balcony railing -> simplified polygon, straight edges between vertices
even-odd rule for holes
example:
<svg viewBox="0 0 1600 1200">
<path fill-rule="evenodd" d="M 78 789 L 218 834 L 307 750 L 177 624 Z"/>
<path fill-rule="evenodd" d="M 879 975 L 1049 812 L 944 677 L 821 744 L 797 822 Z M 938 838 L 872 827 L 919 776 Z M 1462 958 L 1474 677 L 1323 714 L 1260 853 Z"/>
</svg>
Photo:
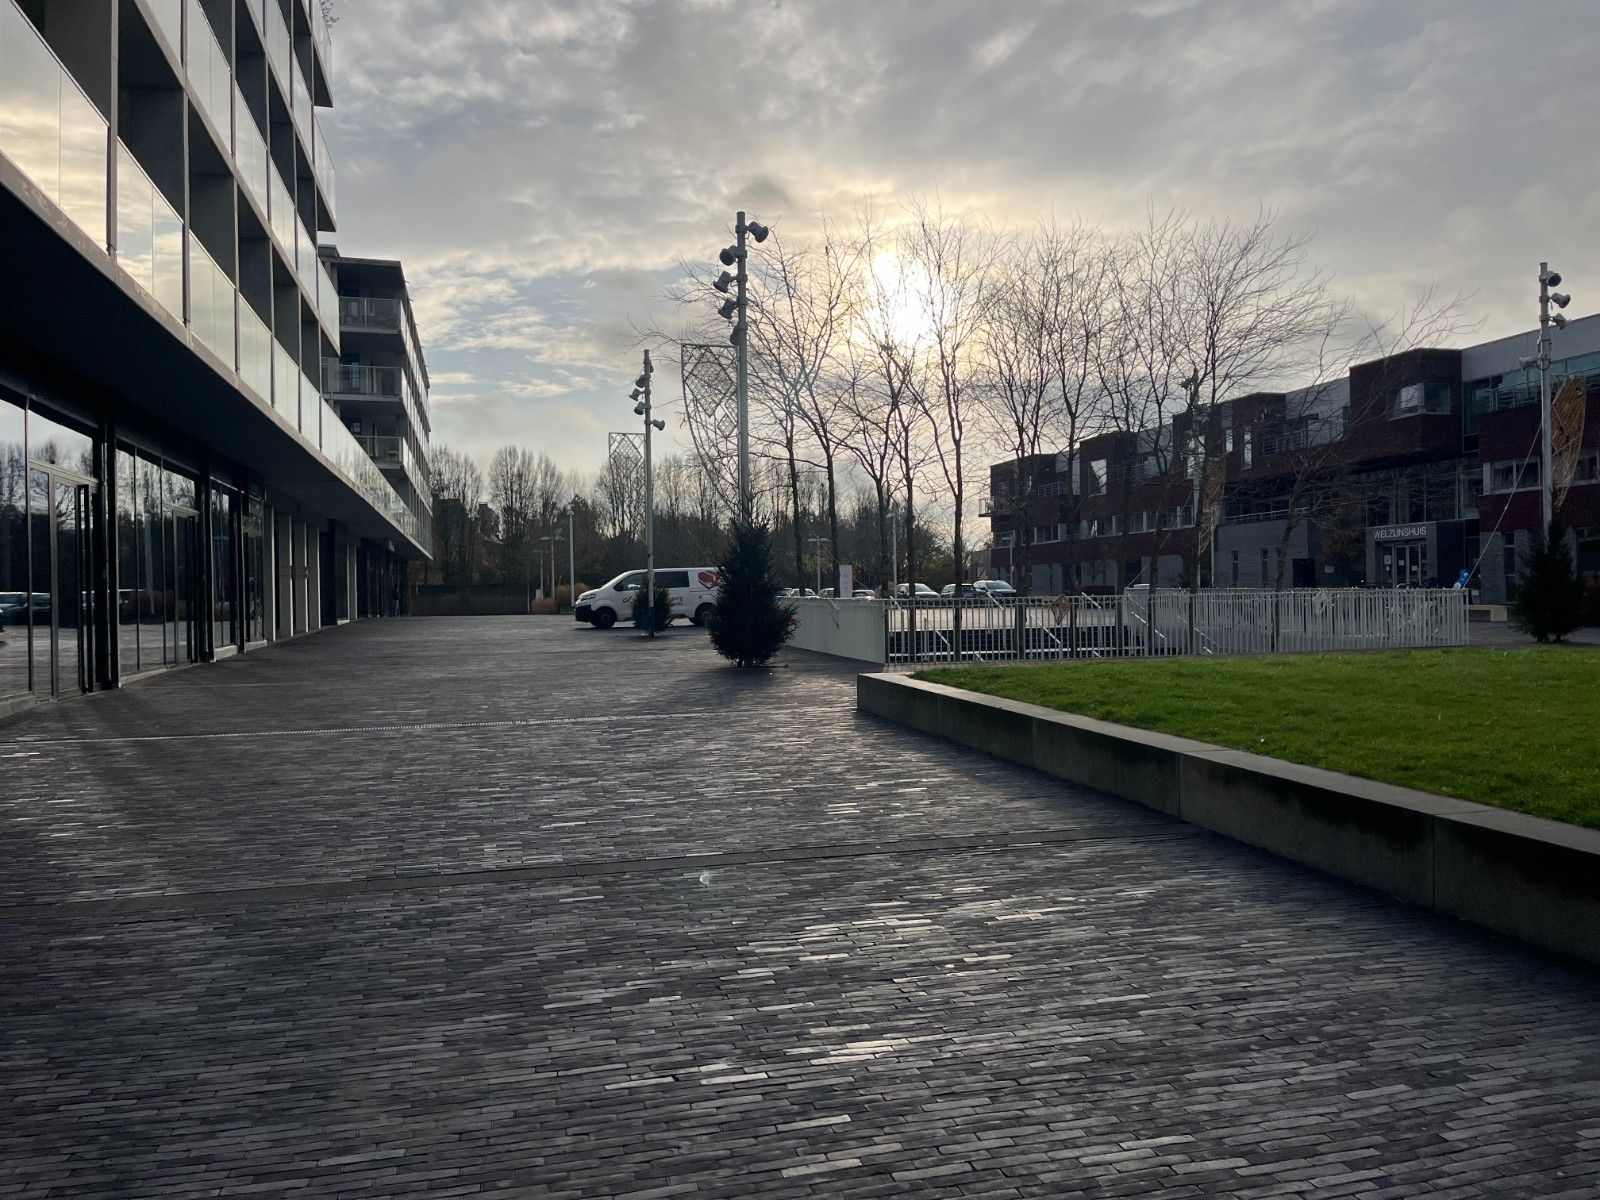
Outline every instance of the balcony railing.
<svg viewBox="0 0 1600 1200">
<path fill-rule="evenodd" d="M 333 210 L 336 206 L 335 186 L 336 176 L 333 160 L 324 137 L 320 121 L 314 121 L 314 147 L 313 170 L 323 190 L 329 209 Z"/>
<path fill-rule="evenodd" d="M 979 511 L 979 517 L 1008 516 L 1012 513 L 1012 500 L 1008 497 L 988 497 L 980 500 Z"/>
<path fill-rule="evenodd" d="M 184 319 L 184 257 L 185 235 L 182 220 L 145 173 L 126 146 L 118 140 L 117 147 L 117 262 L 181 324 Z"/>
<path fill-rule="evenodd" d="M 272 381 L 274 340 L 268 327 L 242 299 L 238 307 L 239 321 L 239 373 L 243 382 L 270 404 L 272 400 Z"/>
<path fill-rule="evenodd" d="M 166 39 L 174 55 L 182 57 L 181 26 L 183 0 L 146 0 L 154 15 L 159 29 Z"/>
<path fill-rule="evenodd" d="M 247 188 L 265 213 L 270 212 L 271 178 L 273 172 L 265 140 L 242 97 L 234 88 L 236 117 L 235 159 Z"/>
<path fill-rule="evenodd" d="M 214 127 L 230 150 L 232 146 L 231 99 L 233 93 L 232 76 L 227 59 L 198 0 L 187 0 L 187 44 L 185 60 L 190 81 Z"/>
<path fill-rule="evenodd" d="M 0 149 L 87 235 L 104 248 L 107 234 L 107 123 L 13 0 L 0 0 Z"/>
<path fill-rule="evenodd" d="M 371 435 L 356 434 L 355 437 L 373 460 L 381 465 L 390 464 L 402 467 L 409 471 L 414 466 L 414 457 L 407 439 L 395 436 Z"/>
<path fill-rule="evenodd" d="M 204 248 L 192 231 L 189 235 L 189 274 L 190 320 L 193 331 L 206 346 L 231 369 L 236 368 L 236 352 L 235 345 L 237 292 L 231 279 Z"/>
<path fill-rule="evenodd" d="M 344 363 L 325 359 L 322 369 L 324 393 L 331 395 L 351 395 L 399 398 L 401 394 L 400 383 L 400 368 L 394 367 Z"/>
<path fill-rule="evenodd" d="M 346 328 L 390 330 L 398 332 L 401 328 L 403 313 L 401 302 L 395 299 L 378 297 L 341 297 L 339 303 L 339 325 Z"/>
</svg>

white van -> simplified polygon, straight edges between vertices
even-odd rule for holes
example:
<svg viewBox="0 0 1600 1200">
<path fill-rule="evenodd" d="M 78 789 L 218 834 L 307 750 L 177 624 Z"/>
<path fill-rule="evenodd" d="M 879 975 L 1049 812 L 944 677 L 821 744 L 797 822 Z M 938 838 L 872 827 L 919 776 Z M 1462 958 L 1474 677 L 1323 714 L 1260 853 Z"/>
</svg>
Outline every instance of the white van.
<svg viewBox="0 0 1600 1200">
<path fill-rule="evenodd" d="M 714 607 L 719 580 L 716 567 L 691 567 L 687 568 L 656 568 L 654 585 L 669 592 L 674 616 L 687 616 L 694 625 L 703 626 Z M 575 619 L 606 630 L 620 620 L 632 620 L 634 597 L 645 587 L 646 573 L 643 569 L 624 573 L 601 587 L 580 594 L 575 609 Z"/>
</svg>

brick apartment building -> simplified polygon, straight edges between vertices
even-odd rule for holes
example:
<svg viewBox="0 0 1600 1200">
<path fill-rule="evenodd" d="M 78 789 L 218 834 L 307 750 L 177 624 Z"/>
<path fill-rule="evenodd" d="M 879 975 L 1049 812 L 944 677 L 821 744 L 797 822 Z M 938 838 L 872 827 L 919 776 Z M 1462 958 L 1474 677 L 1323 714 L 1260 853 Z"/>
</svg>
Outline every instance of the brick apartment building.
<svg viewBox="0 0 1600 1200">
<path fill-rule="evenodd" d="M 1535 333 L 1529 332 L 1460 349 L 1419 349 L 1357 366 L 1342 380 L 1297 391 L 1243 395 L 1216 406 L 1200 431 L 1181 414 L 1156 431 L 1103 433 L 1083 440 L 1076 454 L 1047 454 L 992 465 L 989 498 L 980 510 L 992 523 L 989 571 L 1038 592 L 1111 592 L 1135 583 L 1186 585 L 1192 573 L 1220 587 L 1450 586 L 1468 569 L 1481 601 L 1501 603 L 1540 518 L 1538 373 L 1519 364 L 1534 351 Z M 1600 576 L 1600 313 L 1576 321 L 1553 335 L 1552 393 L 1569 377 L 1579 377 L 1586 388 L 1583 448 L 1560 517 L 1573 532 L 1580 572 Z M 1195 521 L 1204 477 L 1223 481 L 1221 520 L 1210 540 Z"/>
</svg>

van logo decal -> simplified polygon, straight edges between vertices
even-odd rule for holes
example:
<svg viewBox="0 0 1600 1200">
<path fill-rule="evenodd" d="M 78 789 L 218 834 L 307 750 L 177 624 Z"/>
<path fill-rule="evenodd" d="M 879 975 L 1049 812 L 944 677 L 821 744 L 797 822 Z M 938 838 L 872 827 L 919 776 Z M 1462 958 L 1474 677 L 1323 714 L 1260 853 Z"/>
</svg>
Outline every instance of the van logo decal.
<svg viewBox="0 0 1600 1200">
<path fill-rule="evenodd" d="M 705 570 L 698 573 L 698 578 L 701 585 L 708 589 L 716 589 L 719 585 L 719 577 L 717 572 L 713 570 Z"/>
</svg>

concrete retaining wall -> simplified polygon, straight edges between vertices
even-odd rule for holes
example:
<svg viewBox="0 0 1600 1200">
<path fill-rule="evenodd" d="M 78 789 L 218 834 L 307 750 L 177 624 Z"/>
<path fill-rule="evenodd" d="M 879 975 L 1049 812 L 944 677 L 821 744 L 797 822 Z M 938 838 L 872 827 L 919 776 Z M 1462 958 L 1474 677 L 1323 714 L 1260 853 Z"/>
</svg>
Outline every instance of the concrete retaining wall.
<svg viewBox="0 0 1600 1200">
<path fill-rule="evenodd" d="M 1600 832 L 1161 734 L 885 673 L 857 677 L 857 709 L 1080 784 L 1135 801 L 1314 868 L 1555 951 L 1600 964 Z"/>
</svg>

